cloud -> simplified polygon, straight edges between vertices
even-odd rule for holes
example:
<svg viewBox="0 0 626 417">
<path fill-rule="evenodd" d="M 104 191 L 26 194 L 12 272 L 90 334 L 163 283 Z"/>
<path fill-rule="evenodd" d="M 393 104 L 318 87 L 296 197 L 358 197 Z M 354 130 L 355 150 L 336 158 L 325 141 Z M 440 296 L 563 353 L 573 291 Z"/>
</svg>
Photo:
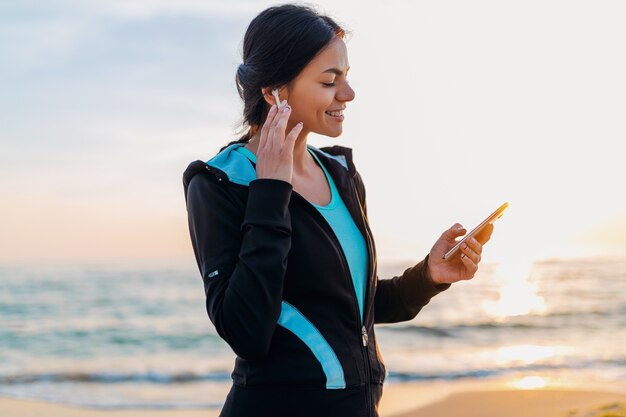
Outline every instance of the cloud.
<svg viewBox="0 0 626 417">
<path fill-rule="evenodd" d="M 0 68 L 0 80 L 7 82 L 0 97 L 0 111 L 3 115 L 3 148 L 28 147 L 35 145 L 53 151 L 61 147 L 70 153 L 102 137 L 101 131 L 107 131 L 109 141 L 130 136 L 128 132 L 168 131 L 205 124 L 220 123 L 228 119 L 236 122 L 234 107 L 239 105 L 234 82 L 234 73 L 239 60 L 237 46 L 245 27 L 245 19 L 225 19 L 218 16 L 158 15 L 148 19 L 137 19 L 76 12 L 64 14 L 62 9 L 45 9 L 31 15 L 27 3 L 23 8 L 13 6 L 13 12 L 0 16 L 0 29 L 4 39 L 10 39 L 0 45 L 0 51 L 13 66 Z M 5 26 L 1 20 L 9 20 Z"/>
<path fill-rule="evenodd" d="M 152 18 L 160 15 L 217 16 L 230 16 L 240 14 L 248 14 L 257 12 L 263 3 L 258 1 L 248 1 L 236 0 L 227 2 L 220 0 L 135 0 L 131 1 L 117 0 L 92 0 L 88 1 L 76 0 L 48 0 L 44 3 L 36 0 L 5 0 L 1 7 L 14 16 L 23 16 L 26 12 L 29 16 L 53 13 L 61 13 L 65 15 L 97 16 L 110 15 L 124 18 L 141 19 Z"/>
<path fill-rule="evenodd" d="M 91 10 L 96 10 L 100 13 L 109 13 L 114 15 L 132 18 L 152 18 L 156 16 L 177 14 L 186 15 L 195 15 L 202 14 L 208 16 L 227 16 L 237 14 L 248 14 L 257 11 L 259 7 L 258 1 L 243 1 L 239 0 L 226 2 L 222 0 L 146 0 L 122 1 L 93 0 L 89 2 L 75 1 L 71 3 L 77 7 L 82 7 L 86 6 Z"/>
<path fill-rule="evenodd" d="M 65 18 L 52 17 L 44 19 L 30 19 L 26 21 L 9 21 L 5 18 L 0 20 L 0 36 L 3 40 L 0 50 L 7 65 L 0 72 L 7 73 L 19 74 L 25 71 L 32 71 L 71 55 L 82 42 L 91 30 L 89 22 Z"/>
<path fill-rule="evenodd" d="M 0 7 L 0 35 L 3 40 L 0 49 L 4 61 L 11 63 L 0 68 L 0 75 L 18 76 L 26 71 L 43 70 L 39 75 L 47 76 L 51 71 L 56 74 L 81 78 L 82 70 L 92 74 L 99 68 L 109 68 L 107 63 L 117 65 L 142 61 L 163 68 L 170 68 L 175 62 L 189 60 L 189 52 L 201 58 L 203 53 L 218 58 L 212 63 L 219 66 L 220 62 L 237 60 L 236 52 L 249 18 L 246 11 L 252 13 L 255 8 L 247 2 L 165 1 L 92 1 L 86 2 L 53 0 L 40 7 L 28 1 L 3 3 Z"/>
</svg>

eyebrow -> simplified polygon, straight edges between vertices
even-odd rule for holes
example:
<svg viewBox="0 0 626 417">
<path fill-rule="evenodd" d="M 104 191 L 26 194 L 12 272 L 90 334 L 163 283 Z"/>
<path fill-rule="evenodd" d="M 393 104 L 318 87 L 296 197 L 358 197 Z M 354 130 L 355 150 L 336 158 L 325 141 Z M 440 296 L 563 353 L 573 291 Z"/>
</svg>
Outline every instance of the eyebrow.
<svg viewBox="0 0 626 417">
<path fill-rule="evenodd" d="M 322 72 L 325 73 L 333 73 L 339 76 L 340 75 L 344 74 L 343 73 L 340 69 L 336 68 L 330 68 Z M 348 67 L 346 71 L 346 73 L 349 71 L 350 67 Z"/>
</svg>

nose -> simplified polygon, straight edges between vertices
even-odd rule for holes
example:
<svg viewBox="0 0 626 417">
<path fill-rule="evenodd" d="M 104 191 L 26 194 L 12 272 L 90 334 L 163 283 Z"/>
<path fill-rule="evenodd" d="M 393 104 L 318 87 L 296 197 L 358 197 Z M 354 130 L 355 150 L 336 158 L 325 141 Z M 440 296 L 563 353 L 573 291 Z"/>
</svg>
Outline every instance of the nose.
<svg viewBox="0 0 626 417">
<path fill-rule="evenodd" d="M 354 100 L 355 96 L 355 93 L 351 86 L 346 82 L 343 84 L 343 88 L 339 89 L 336 96 L 337 100 L 343 102 L 348 102 Z"/>
</svg>

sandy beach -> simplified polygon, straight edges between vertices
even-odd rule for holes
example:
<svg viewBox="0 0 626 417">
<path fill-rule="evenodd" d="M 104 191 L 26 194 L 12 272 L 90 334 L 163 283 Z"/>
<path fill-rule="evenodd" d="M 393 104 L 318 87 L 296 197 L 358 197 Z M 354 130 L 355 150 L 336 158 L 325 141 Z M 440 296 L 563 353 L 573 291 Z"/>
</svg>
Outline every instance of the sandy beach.
<svg viewBox="0 0 626 417">
<path fill-rule="evenodd" d="M 492 417 L 498 416 L 517 417 L 615 417 L 626 416 L 626 395 L 615 393 L 587 391 L 561 390 L 543 390 L 521 391 L 507 390 L 509 391 L 483 391 L 455 393 L 440 401 L 405 413 L 393 414 L 388 414 L 389 417 Z M 614 413 L 605 414 L 610 411 Z"/>
<path fill-rule="evenodd" d="M 402 383 L 386 386 L 379 410 L 381 417 L 494 417 L 498 416 L 517 417 L 626 417 L 626 392 L 607 390 L 552 388 L 532 390 L 522 390 L 508 389 L 500 385 L 492 384 L 472 384 L 481 386 L 472 390 L 461 387 L 457 384 L 446 384 Z M 163 417 L 211 417 L 220 415 L 218 409 L 146 410 L 101 410 L 70 407 L 46 402 L 5 398 L 0 398 L 0 408 L 3 417 L 113 417 L 145 417 L 157 415 Z"/>
</svg>

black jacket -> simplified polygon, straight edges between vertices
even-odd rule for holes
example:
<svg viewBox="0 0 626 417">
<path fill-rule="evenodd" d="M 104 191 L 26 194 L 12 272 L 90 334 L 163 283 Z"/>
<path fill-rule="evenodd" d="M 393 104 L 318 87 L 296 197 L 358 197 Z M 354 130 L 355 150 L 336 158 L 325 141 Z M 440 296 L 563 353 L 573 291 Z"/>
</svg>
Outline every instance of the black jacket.
<svg viewBox="0 0 626 417">
<path fill-rule="evenodd" d="M 434 285 L 427 274 L 426 259 L 405 270 L 401 276 L 378 280 L 375 244 L 368 224 L 365 187 L 352 161 L 352 149 L 340 146 L 316 148 L 308 144 L 308 149 L 316 154 L 334 180 L 340 195 L 367 244 L 369 263 L 362 324 L 347 261 L 336 236 L 321 214 L 287 182 L 274 179 L 256 179 L 254 164 L 237 150 L 242 144 L 232 144 L 207 162 L 195 161 L 185 171 L 183 179 L 191 239 L 205 290 L 207 312 L 217 331 L 237 355 L 232 382 L 239 389 L 263 387 L 279 393 L 281 389 L 319 391 L 319 402 L 328 410 L 333 408 L 324 399 L 329 390 L 361 390 L 366 413 L 357 415 L 374 416 L 386 374 L 386 369 L 378 347 L 374 330 L 374 323 L 393 323 L 412 319 L 433 296 L 449 287 L 449 284 Z M 255 415 L 261 415 L 258 403 Z M 308 408 L 315 405 L 299 404 Z"/>
</svg>

